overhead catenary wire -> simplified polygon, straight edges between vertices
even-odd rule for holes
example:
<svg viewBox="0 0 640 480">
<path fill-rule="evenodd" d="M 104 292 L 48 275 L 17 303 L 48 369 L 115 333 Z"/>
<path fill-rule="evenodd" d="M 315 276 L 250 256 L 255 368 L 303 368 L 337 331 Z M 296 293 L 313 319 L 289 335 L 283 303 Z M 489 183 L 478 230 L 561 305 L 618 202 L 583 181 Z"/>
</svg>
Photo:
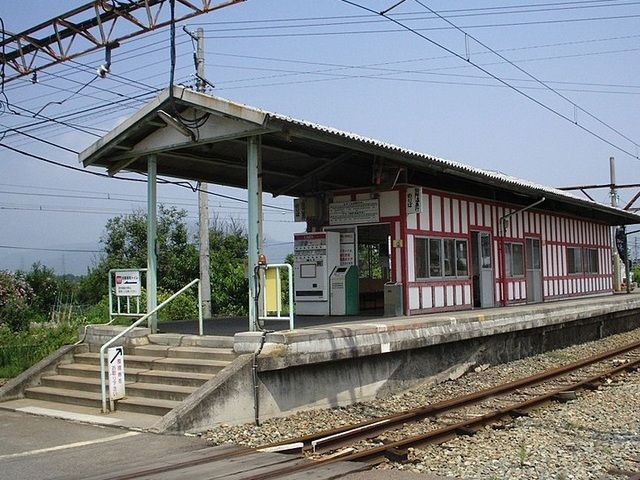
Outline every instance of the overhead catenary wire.
<svg viewBox="0 0 640 480">
<path fill-rule="evenodd" d="M 561 118 L 575 125 L 592 136 L 607 144 L 613 148 L 626 154 L 640 161 L 640 157 L 629 150 L 607 139 L 601 135 L 579 123 L 576 122 L 571 118 L 546 104 L 499 77 L 480 65 L 465 57 L 418 31 L 389 16 L 385 16 L 385 18 L 426 41 L 460 59 L 472 65 L 495 80 L 501 83 L 543 108 Z M 342 2 L 372 13 L 378 13 L 366 6 L 357 3 L 351 0 L 340 0 Z"/>
<path fill-rule="evenodd" d="M 80 253 L 101 253 L 105 251 L 103 250 L 76 249 L 67 248 L 63 249 L 59 248 L 31 247 L 22 246 L 6 245 L 0 245 L 0 249 L 30 250 L 36 251 L 57 252 Z"/>
<path fill-rule="evenodd" d="M 106 178 L 142 183 L 146 183 L 147 179 L 111 176 L 107 174 L 93 171 L 69 165 L 35 154 L 25 151 L 4 143 L 0 143 L 0 147 L 4 147 L 15 152 L 52 165 L 90 175 Z M 158 183 L 170 184 L 190 189 L 194 192 L 200 191 L 197 187 L 184 185 L 187 182 L 173 181 L 162 178 L 158 178 Z M 236 201 L 243 203 L 248 203 L 248 200 L 228 195 L 212 192 L 207 193 L 213 196 Z M 292 211 L 292 209 L 274 205 L 266 204 L 262 204 L 266 208 L 270 208 L 285 211 Z"/>
<path fill-rule="evenodd" d="M 463 34 L 472 39 L 483 47 L 489 50 L 501 59 L 506 62 L 531 79 L 568 102 L 574 107 L 586 114 L 591 118 L 631 143 L 638 147 L 638 143 L 608 123 L 604 121 L 586 109 L 570 99 L 548 84 L 510 60 L 506 57 L 480 40 L 476 37 L 470 34 L 431 8 L 420 0 L 413 0 L 418 4 Z M 631 155 L 637 158 L 637 155 Z"/>
<path fill-rule="evenodd" d="M 512 5 L 488 6 L 469 8 L 443 9 L 440 13 L 446 13 L 453 18 L 472 16 L 489 16 L 509 14 L 534 13 L 563 10 L 575 10 L 591 8 L 603 8 L 634 6 L 640 2 L 634 1 L 605 0 L 588 0 L 582 1 Z M 309 17 L 297 17 L 223 21 L 204 21 L 196 20 L 190 23 L 194 25 L 245 25 L 271 23 L 277 22 L 281 23 L 307 21 L 321 21 L 325 23 L 330 20 L 350 20 L 365 19 L 364 23 L 381 22 L 378 11 L 375 15 L 366 14 L 333 15 Z M 400 12 L 393 14 L 399 17 L 424 16 L 423 12 L 413 11 L 409 12 Z"/>
<path fill-rule="evenodd" d="M 270 33 L 250 35 L 242 34 L 219 34 L 206 36 L 207 39 L 242 39 L 275 38 L 302 37 L 340 36 L 349 35 L 367 35 L 399 33 L 403 31 L 401 27 L 400 29 L 380 29 L 335 31 L 331 30 L 316 32 Z M 486 24 L 465 25 L 464 28 L 493 28 L 558 24 L 567 23 L 590 22 L 608 20 L 614 20 L 635 19 L 640 18 L 640 14 L 631 14 L 629 15 L 605 16 L 598 17 L 563 19 L 546 20 L 534 21 L 512 22 Z M 419 32 L 451 30 L 454 27 L 446 27 L 426 27 L 412 29 Z M 233 28 L 228 31 L 235 31 Z M 394 18 L 388 16 L 384 18 Z"/>
<path fill-rule="evenodd" d="M 574 41 L 543 45 L 538 45 L 512 48 L 500 50 L 500 51 L 517 50 L 522 50 L 534 48 L 542 48 L 563 45 L 568 45 L 623 39 L 634 37 L 634 34 L 629 36 L 622 36 L 591 39 L 580 41 Z M 287 73 L 279 75 L 254 77 L 251 79 L 242 79 L 235 81 L 230 81 L 219 83 L 219 90 L 228 90 L 234 87 L 226 87 L 225 85 L 229 83 L 235 83 L 241 81 L 264 78 L 270 78 L 280 76 L 299 75 L 297 72 L 295 73 Z M 261 84 L 255 85 L 256 87 L 268 85 L 285 85 L 295 83 L 308 83 L 322 81 L 327 81 L 327 79 L 306 80 L 301 82 L 288 82 Z M 565 58 L 570 56 L 550 56 L 537 59 L 540 60 L 558 58 Z M 590 52 L 583 54 L 576 54 L 575 56 L 591 54 L 598 54 L 611 53 L 611 51 L 606 52 Z M 537 60 L 535 59 L 521 59 L 519 62 Z M 414 61 L 414 59 L 398 61 L 400 62 L 409 62 Z M 236 88 L 249 88 L 252 86 L 242 86 Z M 382 62 L 385 64 L 392 64 L 397 62 Z M 446 57 L 430 57 L 431 59 L 444 58 Z M 485 52 L 477 52 L 476 55 L 484 53 Z M 424 59 L 415 59 L 416 62 Z M 452 67 L 443 67 L 447 69 Z M 301 74 L 307 73 L 303 71 Z"/>
</svg>

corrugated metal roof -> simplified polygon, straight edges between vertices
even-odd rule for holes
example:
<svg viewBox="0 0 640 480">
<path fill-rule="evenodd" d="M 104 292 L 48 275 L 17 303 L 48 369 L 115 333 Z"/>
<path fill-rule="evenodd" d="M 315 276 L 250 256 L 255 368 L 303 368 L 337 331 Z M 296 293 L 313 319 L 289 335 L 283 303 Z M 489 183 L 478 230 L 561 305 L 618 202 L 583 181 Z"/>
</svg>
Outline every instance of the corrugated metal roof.
<svg viewBox="0 0 640 480">
<path fill-rule="evenodd" d="M 271 131 L 295 130 L 303 137 L 305 132 L 320 136 L 323 142 L 344 145 L 355 150 L 362 149 L 391 155 L 401 164 L 403 160 L 413 167 L 443 171 L 447 174 L 478 182 L 487 183 L 514 192 L 538 198 L 542 196 L 561 202 L 611 215 L 621 222 L 624 217 L 624 223 L 640 223 L 640 215 L 583 198 L 561 190 L 519 178 L 505 173 L 481 169 L 458 162 L 407 149 L 393 144 L 308 121 L 298 119 L 288 116 L 180 87 L 174 87 L 173 94 L 175 99 L 184 105 L 244 121 Z M 122 124 L 116 127 L 80 154 L 80 159 L 84 161 L 85 166 L 91 164 L 105 155 L 131 132 L 136 132 L 136 126 L 156 110 L 163 108 L 170 101 L 168 88 L 157 97 Z"/>
<path fill-rule="evenodd" d="M 557 198 L 565 198 L 574 202 L 578 202 L 600 208 L 605 207 L 609 209 L 616 210 L 627 215 L 633 215 L 631 212 L 610 206 L 572 194 L 568 192 L 523 179 L 501 172 L 482 169 L 458 162 L 434 156 L 408 149 L 389 143 L 338 129 L 272 112 L 262 110 L 261 112 L 282 122 L 311 129 L 320 132 L 340 137 L 348 140 L 365 144 L 402 155 L 420 159 L 433 164 L 497 182 L 506 185 L 516 186 L 537 193 L 551 195 Z M 640 223 L 640 214 L 637 219 Z"/>
</svg>

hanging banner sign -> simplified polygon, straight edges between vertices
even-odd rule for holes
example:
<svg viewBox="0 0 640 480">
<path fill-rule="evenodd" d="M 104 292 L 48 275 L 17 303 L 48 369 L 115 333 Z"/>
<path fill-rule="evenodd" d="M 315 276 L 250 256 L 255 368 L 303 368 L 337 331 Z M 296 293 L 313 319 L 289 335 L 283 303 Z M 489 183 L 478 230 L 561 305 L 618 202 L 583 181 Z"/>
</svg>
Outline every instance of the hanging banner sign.
<svg viewBox="0 0 640 480">
<path fill-rule="evenodd" d="M 372 199 L 366 200 L 343 202 L 333 203 L 329 204 L 329 225 L 348 225 L 364 223 L 375 223 L 379 222 L 379 199 Z"/>
<path fill-rule="evenodd" d="M 108 349 L 108 368 L 109 390 L 109 396 L 110 400 L 117 400 L 125 397 L 125 381 L 124 358 L 124 349 L 121 345 L 117 347 L 112 347 Z"/>
<path fill-rule="evenodd" d="M 406 198 L 407 214 L 415 213 L 422 213 L 422 193 L 420 187 L 411 187 L 407 189 Z"/>
<path fill-rule="evenodd" d="M 136 270 L 130 271 L 115 271 L 115 292 L 116 296 L 132 297 L 141 296 L 141 285 L 140 272 Z"/>
</svg>

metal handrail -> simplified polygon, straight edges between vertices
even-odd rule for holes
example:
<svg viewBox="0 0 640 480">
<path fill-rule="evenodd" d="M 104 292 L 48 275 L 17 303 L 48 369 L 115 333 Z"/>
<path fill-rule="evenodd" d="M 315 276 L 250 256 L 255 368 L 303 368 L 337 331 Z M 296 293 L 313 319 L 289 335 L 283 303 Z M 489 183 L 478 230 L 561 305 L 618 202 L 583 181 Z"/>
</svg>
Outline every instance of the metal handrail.
<svg viewBox="0 0 640 480">
<path fill-rule="evenodd" d="M 102 408 L 102 413 L 107 413 L 107 403 L 105 365 L 105 360 L 104 355 L 106 348 L 125 335 L 164 307 L 178 296 L 195 284 L 200 282 L 200 279 L 196 279 L 191 282 L 175 293 L 152 310 L 114 337 L 101 346 L 100 351 L 100 374 L 101 386 Z M 203 322 L 201 302 L 201 289 L 199 285 L 198 291 L 199 319 L 199 335 L 203 335 Z"/>
</svg>

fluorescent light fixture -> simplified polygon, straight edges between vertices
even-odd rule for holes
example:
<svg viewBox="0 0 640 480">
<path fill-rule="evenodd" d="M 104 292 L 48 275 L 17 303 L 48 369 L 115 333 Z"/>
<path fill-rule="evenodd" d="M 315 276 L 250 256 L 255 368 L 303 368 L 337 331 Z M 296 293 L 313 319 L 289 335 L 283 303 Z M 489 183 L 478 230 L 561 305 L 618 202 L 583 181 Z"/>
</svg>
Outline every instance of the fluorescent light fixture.
<svg viewBox="0 0 640 480">
<path fill-rule="evenodd" d="M 191 140 L 195 140 L 195 136 L 193 132 L 182 123 L 172 116 L 166 112 L 162 110 L 158 110 L 157 113 L 161 120 L 165 122 L 166 125 L 172 127 L 185 136 L 191 138 Z"/>
</svg>

